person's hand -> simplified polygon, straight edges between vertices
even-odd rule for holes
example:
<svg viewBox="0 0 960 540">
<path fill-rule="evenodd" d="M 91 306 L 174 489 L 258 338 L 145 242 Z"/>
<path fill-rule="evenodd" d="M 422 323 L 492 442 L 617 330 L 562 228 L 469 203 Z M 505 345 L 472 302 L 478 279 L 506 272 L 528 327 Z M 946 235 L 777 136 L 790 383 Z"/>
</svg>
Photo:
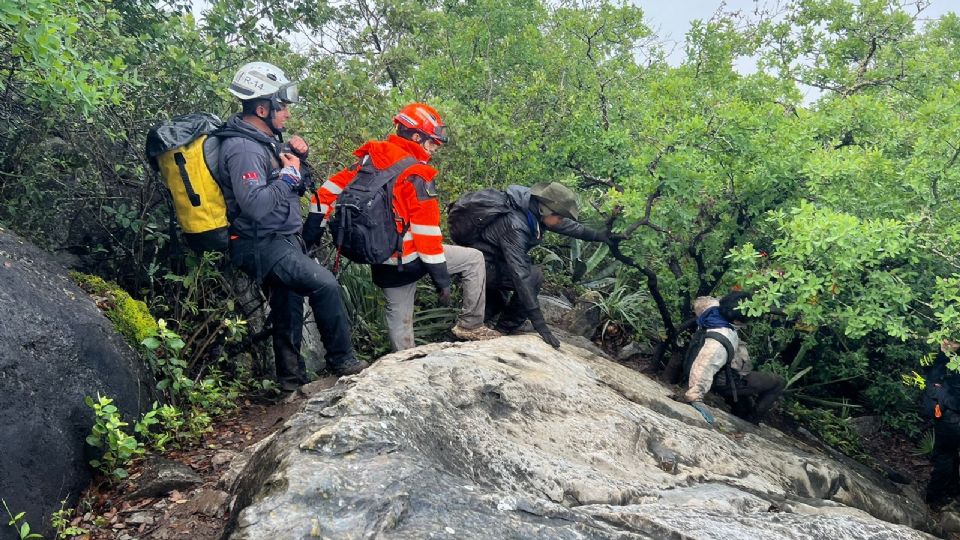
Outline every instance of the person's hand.
<svg viewBox="0 0 960 540">
<path fill-rule="evenodd" d="M 560 349 L 561 343 L 553 334 L 549 328 L 546 324 L 535 325 L 537 331 L 545 342 L 555 349 Z"/>
<path fill-rule="evenodd" d="M 451 305 L 451 291 L 449 287 L 444 287 L 446 288 L 438 289 L 438 304 L 445 307 Z"/>
<path fill-rule="evenodd" d="M 299 136 L 293 136 L 288 142 L 290 149 L 296 156 L 302 159 L 307 159 L 309 154 L 309 148 L 305 140 Z"/>
<path fill-rule="evenodd" d="M 955 353 L 960 347 L 960 343 L 947 339 L 943 339 L 940 344 L 940 348 L 942 352 L 947 353 Z"/>
<path fill-rule="evenodd" d="M 625 236 L 621 234 L 603 230 L 604 231 L 598 231 L 596 241 L 602 243 L 612 246 L 618 245 L 625 237 Z"/>
<path fill-rule="evenodd" d="M 713 426 L 715 422 L 715 419 L 708 407 L 701 401 L 694 401 L 689 404 L 702 415 L 707 424 Z"/>
<path fill-rule="evenodd" d="M 302 194 L 303 190 L 302 178 L 298 169 L 292 166 L 285 166 L 280 172 L 279 179 L 290 187 L 292 191 Z"/>
<path fill-rule="evenodd" d="M 284 168 L 289 167 L 293 167 L 299 171 L 300 168 L 300 159 L 295 154 L 285 152 L 280 154 L 281 161 Z"/>
</svg>

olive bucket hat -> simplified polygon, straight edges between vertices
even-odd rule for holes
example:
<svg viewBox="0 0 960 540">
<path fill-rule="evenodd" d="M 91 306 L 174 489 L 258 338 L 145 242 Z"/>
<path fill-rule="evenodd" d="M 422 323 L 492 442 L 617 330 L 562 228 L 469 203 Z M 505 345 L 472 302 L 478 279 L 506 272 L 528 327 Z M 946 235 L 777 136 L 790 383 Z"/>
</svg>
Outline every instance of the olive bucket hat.
<svg viewBox="0 0 960 540">
<path fill-rule="evenodd" d="M 543 182 L 535 184 L 531 188 L 531 195 L 535 197 L 540 205 L 541 209 L 541 214 L 547 214 L 554 213 L 577 221 L 579 213 L 578 205 L 575 193 L 564 185 L 556 182 Z"/>
</svg>

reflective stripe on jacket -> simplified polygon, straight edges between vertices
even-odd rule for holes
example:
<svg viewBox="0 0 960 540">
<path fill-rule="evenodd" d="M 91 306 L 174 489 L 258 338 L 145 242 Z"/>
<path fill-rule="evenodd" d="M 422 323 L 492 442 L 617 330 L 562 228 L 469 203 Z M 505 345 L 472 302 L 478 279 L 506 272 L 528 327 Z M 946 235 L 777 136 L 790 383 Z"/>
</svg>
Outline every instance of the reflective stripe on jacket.
<svg viewBox="0 0 960 540">
<path fill-rule="evenodd" d="M 409 156 L 420 161 L 406 169 L 398 176 L 393 189 L 393 205 L 395 214 L 403 223 L 397 223 L 398 233 L 408 228 L 403 238 L 402 271 L 398 266 L 396 252 L 385 264 L 373 265 L 374 282 L 385 288 L 408 284 L 428 273 L 438 288 L 449 287 L 450 281 L 442 244 L 443 237 L 440 227 L 440 209 L 434 182 L 437 171 L 426 163 L 431 157 L 419 144 L 391 134 L 386 141 L 369 141 L 353 153 L 360 159 L 369 156 L 375 168 L 382 170 Z M 357 165 L 338 172 L 321 185 L 311 199 L 310 212 L 304 230 L 305 240 L 310 244 L 315 244 L 335 209 L 337 198 L 357 175 Z"/>
</svg>

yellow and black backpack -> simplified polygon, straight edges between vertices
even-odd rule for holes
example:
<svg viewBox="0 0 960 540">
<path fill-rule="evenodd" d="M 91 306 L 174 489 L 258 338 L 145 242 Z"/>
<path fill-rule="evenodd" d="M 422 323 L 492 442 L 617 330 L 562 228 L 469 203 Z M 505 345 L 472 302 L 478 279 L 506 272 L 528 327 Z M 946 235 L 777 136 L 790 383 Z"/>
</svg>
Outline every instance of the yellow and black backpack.
<svg viewBox="0 0 960 540">
<path fill-rule="evenodd" d="M 226 206 L 219 182 L 219 159 L 221 138 L 216 135 L 224 123 L 216 116 L 206 113 L 196 113 L 177 117 L 154 126 L 148 133 L 146 144 L 146 155 L 153 169 L 159 172 L 171 195 L 173 211 L 184 234 L 184 238 L 188 246 L 196 251 L 227 251 L 229 239 Z"/>
</svg>

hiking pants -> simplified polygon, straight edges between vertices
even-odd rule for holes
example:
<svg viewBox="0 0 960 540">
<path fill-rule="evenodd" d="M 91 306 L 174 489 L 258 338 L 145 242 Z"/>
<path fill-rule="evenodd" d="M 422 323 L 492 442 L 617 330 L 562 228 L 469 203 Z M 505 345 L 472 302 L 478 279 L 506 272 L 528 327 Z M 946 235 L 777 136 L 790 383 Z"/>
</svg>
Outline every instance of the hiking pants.
<svg viewBox="0 0 960 540">
<path fill-rule="evenodd" d="M 442 245 L 448 271 L 452 275 L 461 275 L 461 280 L 463 304 L 458 319 L 457 324 L 467 329 L 473 329 L 483 324 L 486 300 L 486 274 L 482 252 L 472 248 L 452 245 Z M 386 322 L 392 349 L 398 351 L 415 347 L 413 321 L 417 281 L 400 287 L 383 288 L 383 292 L 386 299 Z"/>
<path fill-rule="evenodd" d="M 514 284 L 508 268 L 493 263 L 487 265 L 487 307 L 485 315 L 485 319 L 489 321 L 499 316 L 496 327 L 504 333 L 509 334 L 517 331 L 530 316 L 523 304 L 518 294 L 514 293 L 507 302 L 507 296 L 509 292 L 514 290 Z M 535 296 L 539 293 L 544 278 L 542 269 L 539 265 L 535 265 L 531 268 L 530 277 L 530 285 Z"/>
<path fill-rule="evenodd" d="M 731 404 L 736 414 L 752 422 L 757 423 L 768 413 L 785 389 L 786 382 L 780 375 L 766 372 L 749 371 L 746 375 L 733 375 L 737 385 L 737 402 Z M 715 382 L 713 390 L 724 397 L 728 402 L 732 402 L 733 393 L 725 385 L 721 386 Z M 717 375 L 717 380 L 726 375 L 722 372 Z"/>
<path fill-rule="evenodd" d="M 942 419 L 934 421 L 934 430 L 935 440 L 931 460 L 933 468 L 926 493 L 926 501 L 931 504 L 941 504 L 947 502 L 947 499 L 960 494 L 960 452 L 960 417 L 955 413 L 947 411 Z"/>
<path fill-rule="evenodd" d="M 273 235 L 254 245 L 253 241 L 240 239 L 232 242 L 231 259 L 250 276 L 256 278 L 259 269 L 262 274 L 264 288 L 270 302 L 273 339 L 277 376 L 279 381 L 305 382 L 305 366 L 300 352 L 304 319 L 303 306 L 304 296 L 308 299 L 325 349 L 328 367 L 334 368 L 352 360 L 354 356 L 351 341 L 349 320 L 341 298 L 339 285 L 331 272 L 307 255 L 299 235 Z"/>
</svg>

